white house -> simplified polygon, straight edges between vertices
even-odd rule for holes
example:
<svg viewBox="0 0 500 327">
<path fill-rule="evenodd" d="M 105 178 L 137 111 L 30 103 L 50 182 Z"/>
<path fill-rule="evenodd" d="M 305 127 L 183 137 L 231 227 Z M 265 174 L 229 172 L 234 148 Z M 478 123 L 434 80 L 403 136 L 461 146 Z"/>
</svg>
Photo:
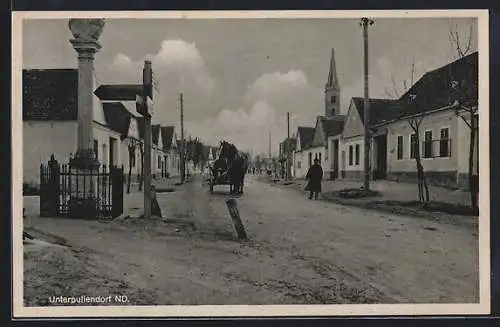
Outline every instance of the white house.
<svg viewBox="0 0 500 327">
<path fill-rule="evenodd" d="M 309 168 L 313 163 L 313 152 L 309 150 L 312 141 L 315 133 L 315 128 L 309 127 L 298 127 L 297 134 L 296 149 L 293 154 L 293 172 L 294 178 L 304 178 Z"/>
<path fill-rule="evenodd" d="M 466 117 L 465 121 L 457 113 L 456 99 L 477 106 L 477 52 L 425 74 L 398 100 L 378 99 L 369 99 L 370 116 L 368 125 L 372 134 L 370 153 L 370 174 L 372 178 L 415 182 L 416 178 L 416 151 L 418 147 L 428 184 L 455 187 L 467 187 L 470 129 L 466 122 L 470 123 L 470 118 Z M 341 172 L 342 177 L 362 179 L 364 170 L 364 144 L 365 122 L 363 116 L 363 98 L 352 98 L 341 140 Z M 474 174 L 478 174 L 478 138 L 476 137 L 474 156 Z M 416 143 L 416 130 L 410 126 L 410 122 L 419 122 L 419 138 L 420 144 Z M 462 91 L 453 90 L 451 83 L 459 80 Z"/>
<path fill-rule="evenodd" d="M 102 106 L 107 120 L 111 129 L 116 132 L 120 133 L 120 148 L 121 160 L 126 176 L 130 173 L 131 177 L 137 177 L 140 173 L 141 168 L 140 161 L 140 155 L 138 147 L 142 142 L 139 132 L 137 121 L 138 117 L 127 109 L 122 102 L 103 102 Z M 94 148 L 98 148 L 97 140 Z"/>
<path fill-rule="evenodd" d="M 178 176 L 180 173 L 180 155 L 179 149 L 177 145 L 177 139 L 174 126 L 161 126 L 162 139 L 164 140 L 163 147 L 164 163 L 164 175 L 171 176 Z"/>
<path fill-rule="evenodd" d="M 456 105 L 456 101 L 465 102 L 477 108 L 478 90 L 478 52 L 463 58 L 425 74 L 399 99 L 396 114 L 382 122 L 373 125 L 374 130 L 386 130 L 387 138 L 387 178 L 392 180 L 411 181 L 416 180 L 416 170 L 415 155 L 418 146 L 425 174 L 429 183 L 438 185 L 468 187 L 468 166 L 470 135 L 470 117 L 466 114 L 462 120 L 464 113 Z M 473 174 L 479 175 L 478 162 L 478 138 L 476 133 L 476 139 L 473 156 Z M 420 145 L 416 143 L 415 131 L 410 125 L 410 121 L 420 122 L 419 131 L 419 137 Z M 456 81 L 460 82 L 461 90 L 453 89 L 452 84 Z M 477 125 L 478 114 L 474 118 Z"/>
<path fill-rule="evenodd" d="M 39 185 L 40 179 L 40 164 L 46 164 L 52 154 L 61 163 L 68 163 L 71 154 L 75 154 L 77 149 L 78 83 L 78 69 L 24 69 L 23 74 L 23 173 L 24 182 L 33 185 Z M 103 164 L 122 165 L 120 146 L 120 133 L 112 130 L 106 120 L 101 103 L 98 98 L 94 96 L 93 109 L 93 126 L 94 144 L 89 146 L 94 147 L 99 161 Z"/>
</svg>

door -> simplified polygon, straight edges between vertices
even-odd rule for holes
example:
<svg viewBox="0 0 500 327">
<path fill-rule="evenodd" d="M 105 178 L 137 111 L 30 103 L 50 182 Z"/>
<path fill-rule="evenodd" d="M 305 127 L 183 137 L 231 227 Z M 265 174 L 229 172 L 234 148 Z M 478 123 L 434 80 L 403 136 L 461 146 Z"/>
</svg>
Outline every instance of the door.
<svg viewBox="0 0 500 327">
<path fill-rule="evenodd" d="M 335 179 L 339 177 L 339 140 L 334 140 L 333 143 L 333 152 L 331 157 L 333 158 L 333 178 Z"/>
<path fill-rule="evenodd" d="M 341 156 L 341 165 L 342 169 L 341 172 L 342 178 L 345 178 L 346 170 L 345 172 L 346 168 L 346 163 L 345 152 L 343 149 Z"/>
<path fill-rule="evenodd" d="M 377 163 L 376 161 L 377 166 L 376 175 L 378 175 L 374 178 L 382 179 L 386 179 L 387 171 L 387 135 L 382 135 L 377 137 L 376 136 L 377 148 Z"/>
</svg>

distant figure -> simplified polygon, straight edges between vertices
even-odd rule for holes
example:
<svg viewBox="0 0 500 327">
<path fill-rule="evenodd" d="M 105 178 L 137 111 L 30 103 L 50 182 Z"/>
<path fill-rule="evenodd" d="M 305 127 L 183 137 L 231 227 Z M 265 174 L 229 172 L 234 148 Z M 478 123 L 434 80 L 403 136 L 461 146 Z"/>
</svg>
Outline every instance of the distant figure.
<svg viewBox="0 0 500 327">
<path fill-rule="evenodd" d="M 306 180 L 308 181 L 306 187 L 306 191 L 309 191 L 309 199 L 312 199 L 314 195 L 314 198 L 316 201 L 320 192 L 321 194 L 322 184 L 321 186 L 323 175 L 323 171 L 321 167 L 319 159 L 316 158 L 313 165 L 309 169 L 306 175 Z"/>
</svg>

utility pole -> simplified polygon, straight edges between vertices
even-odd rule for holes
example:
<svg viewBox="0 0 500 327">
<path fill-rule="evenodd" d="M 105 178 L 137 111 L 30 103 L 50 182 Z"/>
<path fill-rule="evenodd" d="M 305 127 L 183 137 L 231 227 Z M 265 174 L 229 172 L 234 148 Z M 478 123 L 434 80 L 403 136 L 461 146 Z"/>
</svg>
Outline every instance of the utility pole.
<svg viewBox="0 0 500 327">
<path fill-rule="evenodd" d="M 365 17 L 361 19 L 360 25 L 363 27 L 364 53 L 364 119 L 364 186 L 365 190 L 369 190 L 370 184 L 370 143 L 371 137 L 369 127 L 369 81 L 368 58 L 368 27 L 374 24 L 373 20 L 371 20 Z"/>
<path fill-rule="evenodd" d="M 268 157 L 270 161 L 271 159 L 271 130 L 269 130 L 269 140 L 268 153 Z"/>
<path fill-rule="evenodd" d="M 145 123 L 144 136 L 144 164 L 143 168 L 144 184 L 144 218 L 151 218 L 151 133 L 151 115 L 148 111 L 148 96 L 152 96 L 152 72 L 151 61 L 145 61 L 143 71 L 143 91 L 142 93 L 144 110 L 143 114 Z"/>
<path fill-rule="evenodd" d="M 285 148 L 286 154 L 286 180 L 289 180 L 290 178 L 290 114 L 291 113 L 287 112 L 287 138 L 285 146 L 286 146 L 286 150 Z"/>
<path fill-rule="evenodd" d="M 185 152 L 184 131 L 184 118 L 183 99 L 183 95 L 181 92 L 180 97 L 180 106 L 181 134 L 180 155 L 181 183 L 184 183 L 185 179 Z"/>
</svg>

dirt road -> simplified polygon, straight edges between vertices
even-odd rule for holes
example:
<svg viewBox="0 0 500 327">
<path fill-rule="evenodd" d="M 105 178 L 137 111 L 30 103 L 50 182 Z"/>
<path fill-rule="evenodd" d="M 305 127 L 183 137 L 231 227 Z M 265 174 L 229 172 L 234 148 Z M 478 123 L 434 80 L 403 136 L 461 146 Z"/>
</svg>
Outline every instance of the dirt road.
<svg viewBox="0 0 500 327">
<path fill-rule="evenodd" d="M 249 177 L 245 194 L 237 199 L 239 208 L 250 242 L 237 242 L 226 205 L 227 187 L 219 187 L 212 196 L 198 179 L 177 188 L 176 192 L 157 194 L 165 221 L 128 220 L 104 222 L 39 218 L 30 219 L 26 231 L 56 242 L 56 234 L 65 248 L 44 249 L 44 255 L 25 253 L 25 293 L 26 305 L 50 304 L 45 300 L 52 295 L 92 295 L 127 294 L 131 304 L 281 304 L 356 303 L 458 303 L 479 302 L 478 252 L 477 230 L 413 218 L 379 213 L 320 201 L 310 201 L 296 191 L 274 187 Z M 61 278 L 61 269 L 69 271 Z"/>
</svg>

